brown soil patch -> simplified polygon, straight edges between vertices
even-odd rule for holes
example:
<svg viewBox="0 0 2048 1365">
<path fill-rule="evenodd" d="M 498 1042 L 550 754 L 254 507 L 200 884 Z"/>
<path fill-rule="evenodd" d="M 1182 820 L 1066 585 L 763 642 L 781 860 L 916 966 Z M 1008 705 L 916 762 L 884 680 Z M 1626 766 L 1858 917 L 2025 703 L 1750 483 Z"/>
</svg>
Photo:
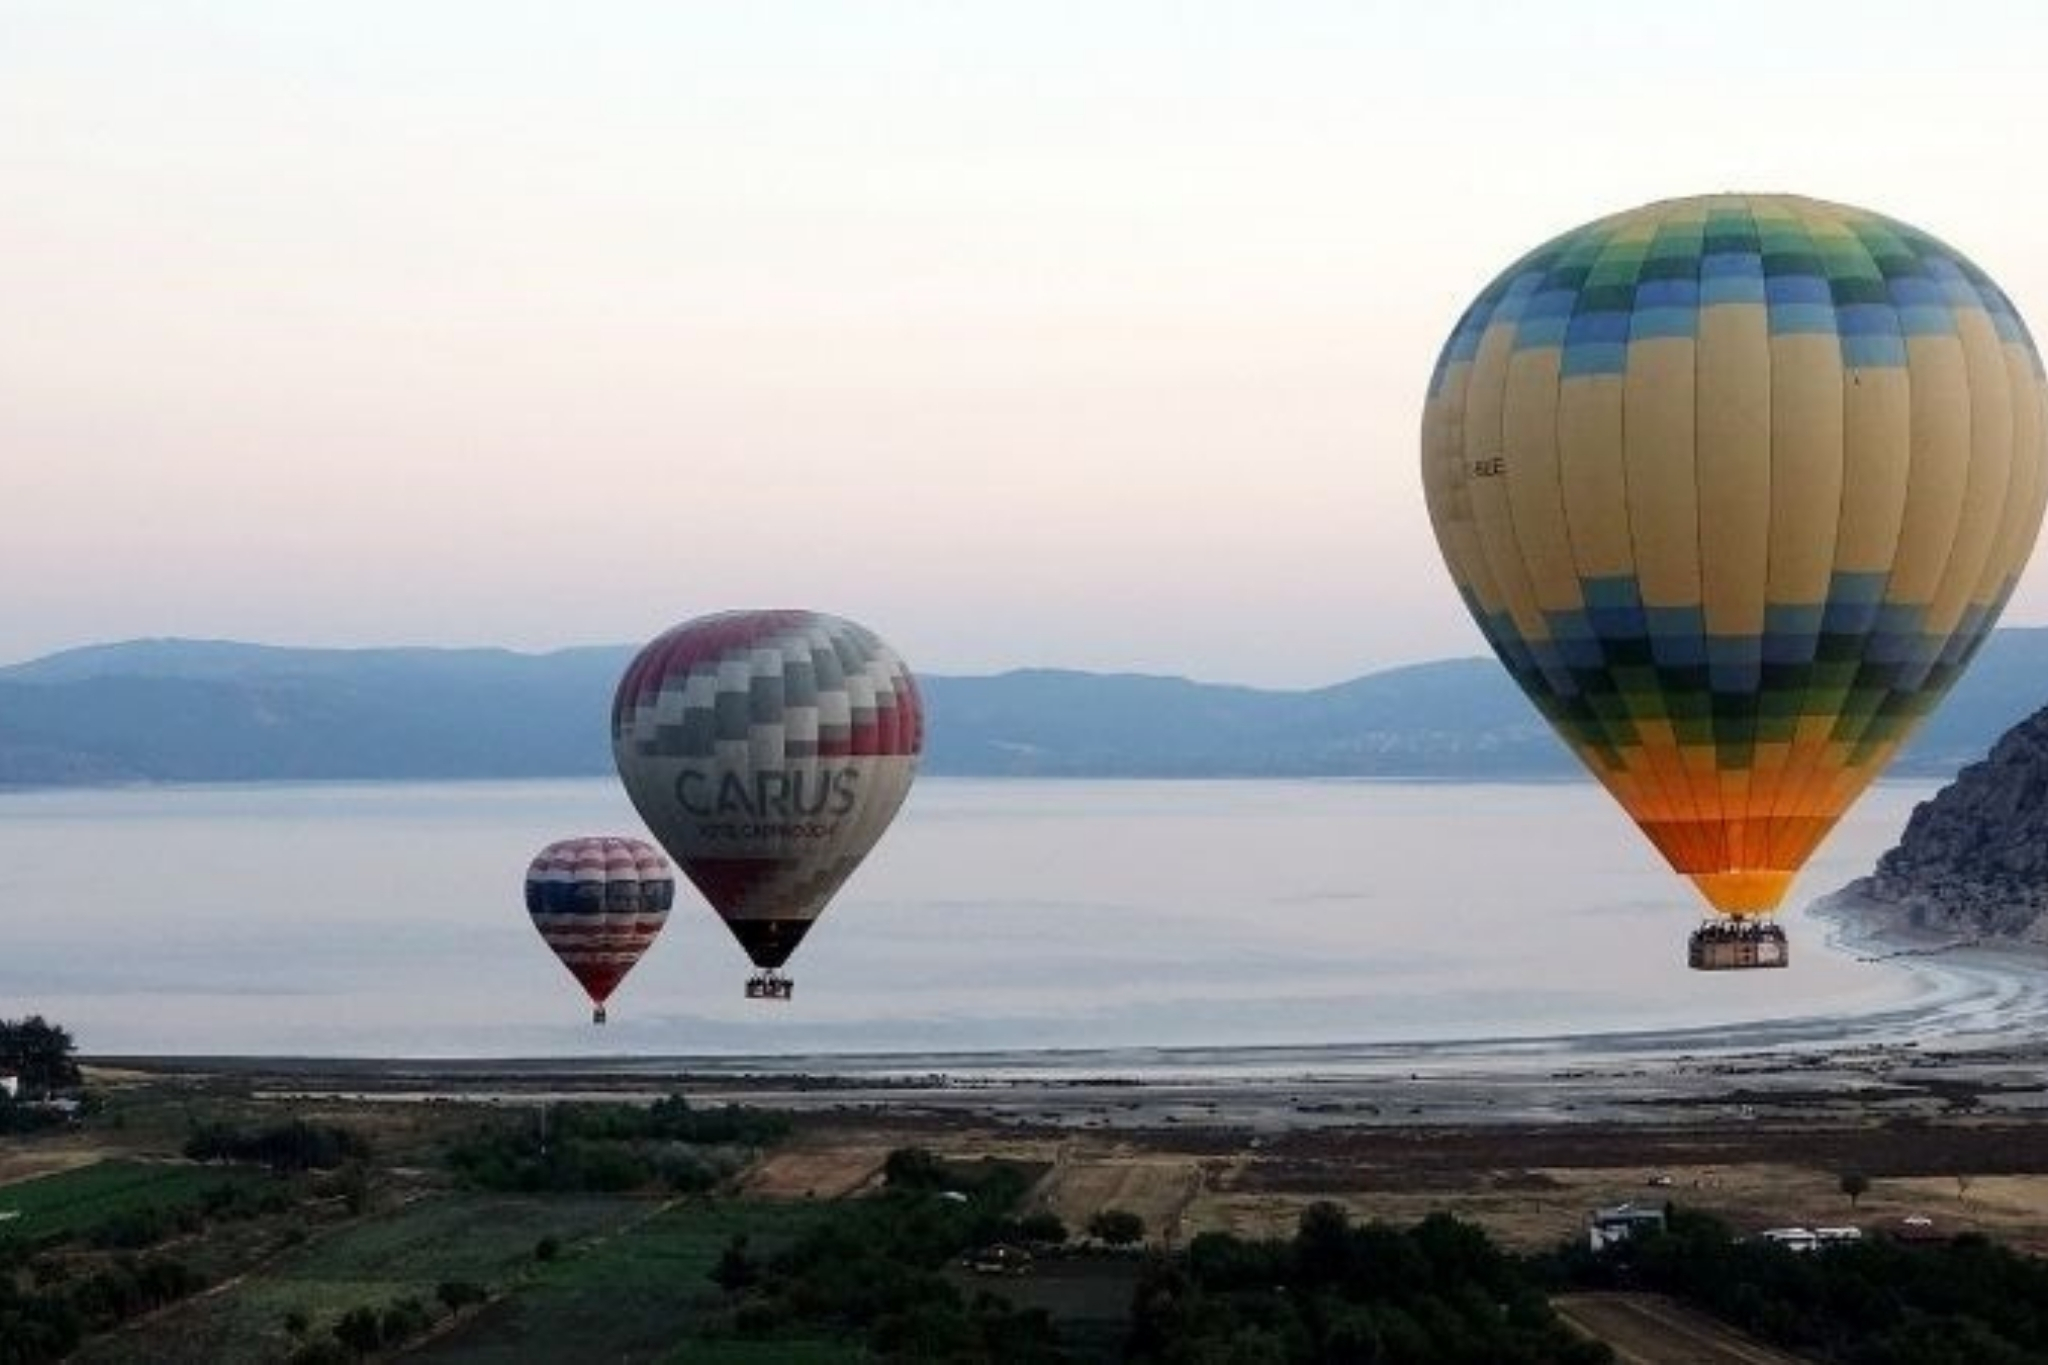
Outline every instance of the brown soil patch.
<svg viewBox="0 0 2048 1365">
<path fill-rule="evenodd" d="M 1930 1218 L 1936 1230 L 1944 1235 L 1974 1230 L 1998 1238 L 2016 1249 L 2048 1256 L 2048 1175 L 1966 1177 L 1964 1184 L 1951 1177 L 1907 1178 L 1874 1182 L 1871 1193 L 1859 1201 L 1870 1224 L 1890 1225 L 1908 1213 Z"/>
<path fill-rule="evenodd" d="M 1144 1220 L 1148 1242 L 1173 1242 L 1185 1239 L 1184 1215 L 1208 1185 L 1213 1163 L 1197 1157 L 1133 1149 L 1122 1145 L 1088 1146 L 1072 1143 L 1063 1150 L 1034 1190 L 1034 1202 L 1056 1214 L 1074 1233 L 1081 1233 L 1092 1216 L 1110 1207 L 1135 1213 Z"/>
<path fill-rule="evenodd" d="M 39 1143 L 33 1146 L 9 1150 L 0 1147 L 0 1186 L 6 1185 L 95 1164 L 116 1154 L 106 1148 L 93 1143 Z"/>
<path fill-rule="evenodd" d="M 1674 1166 L 1655 1171 L 1672 1183 L 1654 1186 L 1643 1168 L 1566 1168 L 1523 1172 L 1506 1181 L 1497 1172 L 1473 1171 L 1463 1183 L 1439 1178 L 1409 1190 L 1391 1189 L 1376 1176 L 1350 1188 L 1332 1171 L 1322 1188 L 1299 1188 L 1298 1172 L 1276 1181 L 1255 1160 L 1238 1167 L 1189 1209 L 1187 1232 L 1216 1230 L 1256 1236 L 1291 1235 L 1302 1209 L 1319 1198 L 1338 1203 L 1360 1220 L 1377 1219 L 1403 1226 L 1440 1210 L 1480 1224 L 1506 1246 L 1535 1251 L 1581 1235 L 1592 1208 L 1628 1201 L 1656 1204 L 1668 1201 L 1713 1214 L 1743 1233 L 1775 1226 L 1859 1226 L 1873 1233 L 1897 1228 L 1906 1215 L 1932 1216 L 1944 1236 L 1970 1229 L 1990 1233 L 2022 1250 L 2048 1250 L 2048 1176 L 1977 1177 L 1970 1182 L 1966 1200 L 1959 1201 L 1953 1178 L 1878 1178 L 1853 1207 L 1839 1189 L 1839 1171 L 1775 1162 Z"/>
<path fill-rule="evenodd" d="M 969 1162 L 989 1158 L 1013 1161 L 1028 1167 L 1053 1165 L 1063 1143 L 1049 1136 L 947 1127 L 931 1128 L 830 1125 L 807 1124 L 785 1142 L 767 1153 L 740 1178 L 739 1191 L 749 1196 L 772 1199 L 842 1198 L 879 1187 L 888 1154 L 898 1148 L 921 1147 L 946 1160 Z"/>
<path fill-rule="evenodd" d="M 794 1139 L 755 1167 L 742 1188 L 767 1197 L 837 1197 L 872 1185 L 889 1150 L 917 1144 L 953 1160 L 999 1157 L 1049 1166 L 1030 1199 L 1078 1231 L 1103 1207 L 1123 1207 L 1145 1218 L 1150 1240 L 1181 1243 L 1207 1229 L 1254 1236 L 1290 1236 L 1304 1207 L 1320 1198 L 1341 1204 L 1355 1217 L 1406 1225 L 1439 1210 L 1477 1222 L 1508 1246 L 1535 1251 L 1581 1235 L 1592 1208 L 1627 1201 L 1676 1204 L 1711 1212 L 1744 1233 L 1787 1224 L 1863 1227 L 1869 1234 L 1898 1229 L 1905 1215 L 1932 1216 L 1938 1236 L 1978 1229 L 2022 1249 L 2048 1253 L 2048 1122 L 2003 1119 L 1833 1125 L 1732 1124 L 1432 1129 L 1351 1128 L 1304 1131 L 1271 1138 L 1196 1129 L 1083 1135 L 892 1118 L 881 1122 L 805 1122 Z M 1854 1170 L 1870 1176 L 1871 1187 L 1853 1208 L 1838 1187 L 1842 1173 Z M 1969 1181 L 1959 1200 L 1957 1172 Z"/>
<path fill-rule="evenodd" d="M 747 1170 L 739 1183 L 740 1192 L 748 1196 L 768 1199 L 843 1198 L 878 1182 L 883 1165 L 894 1144 L 874 1142 L 862 1143 L 845 1136 L 818 1141 L 799 1138 L 773 1150 Z"/>
</svg>

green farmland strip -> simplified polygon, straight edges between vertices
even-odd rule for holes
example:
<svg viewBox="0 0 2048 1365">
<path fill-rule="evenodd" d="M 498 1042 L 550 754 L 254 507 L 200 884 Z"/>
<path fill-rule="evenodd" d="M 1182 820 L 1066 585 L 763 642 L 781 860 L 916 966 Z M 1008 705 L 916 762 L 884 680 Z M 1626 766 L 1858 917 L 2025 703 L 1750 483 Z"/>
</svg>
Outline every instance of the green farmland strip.
<svg viewBox="0 0 2048 1365">
<path fill-rule="evenodd" d="M 115 1217 L 151 1208 L 174 1209 L 201 1203 L 207 1193 L 224 1185 L 255 1185 L 272 1181 L 275 1177 L 245 1169 L 118 1161 L 105 1162 L 0 1188 L 0 1239 L 66 1237 L 85 1232 Z"/>
<path fill-rule="evenodd" d="M 704 1341 L 695 1336 L 707 1316 L 717 1310 L 721 1293 L 708 1276 L 731 1237 L 744 1232 L 753 1255 L 772 1254 L 817 1219 L 823 1210 L 813 1205 L 720 1200 L 679 1204 L 599 1244 L 542 1267 L 508 1297 L 420 1355 L 444 1361 L 525 1363 L 538 1360 L 685 1361 L 707 1365 L 835 1365 L 864 1358 L 856 1346 L 818 1340 Z"/>
<path fill-rule="evenodd" d="M 293 1348 L 284 1326 L 289 1314 L 304 1314 L 313 1337 L 328 1337 L 335 1322 L 350 1309 L 367 1306 L 381 1311 L 395 1300 L 411 1296 L 431 1305 L 440 1282 L 464 1280 L 498 1291 L 539 1267 L 533 1253 L 541 1237 L 557 1238 L 564 1260 L 577 1256 L 577 1243 L 642 1219 L 655 1207 L 646 1201 L 620 1197 L 457 1195 L 427 1198 L 320 1236 L 252 1273 L 227 1290 L 181 1306 L 154 1323 L 146 1341 L 109 1338 L 88 1349 L 81 1361 L 146 1361 L 153 1365 L 219 1365 L 278 1360 Z"/>
</svg>

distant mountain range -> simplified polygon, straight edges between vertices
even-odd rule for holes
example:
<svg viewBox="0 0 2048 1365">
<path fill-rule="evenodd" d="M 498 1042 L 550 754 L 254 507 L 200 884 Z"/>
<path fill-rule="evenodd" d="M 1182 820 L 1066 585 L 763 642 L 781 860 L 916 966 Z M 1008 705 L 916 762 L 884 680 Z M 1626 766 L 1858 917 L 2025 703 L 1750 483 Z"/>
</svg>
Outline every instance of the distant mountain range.
<svg viewBox="0 0 2048 1365">
<path fill-rule="evenodd" d="M 612 687 L 633 651 L 622 644 L 531 655 L 493 649 L 296 649 L 211 641 L 149 640 L 84 647 L 0 670 L 0 785 L 58 785 L 166 781 L 483 778 L 605 775 L 611 771 L 607 728 Z M 926 772 L 978 776 L 1382 776 L 1480 780 L 1568 777 L 1581 770 L 1491 659 L 1465 658 L 1387 670 L 1326 688 L 1291 691 L 1199 683 L 1179 678 L 1034 669 L 983 677 L 923 676 L 929 719 Z M 2000 734 L 2048 701 L 2048 627 L 2001 630 L 1893 771 L 1944 776 L 1984 754 Z"/>
</svg>

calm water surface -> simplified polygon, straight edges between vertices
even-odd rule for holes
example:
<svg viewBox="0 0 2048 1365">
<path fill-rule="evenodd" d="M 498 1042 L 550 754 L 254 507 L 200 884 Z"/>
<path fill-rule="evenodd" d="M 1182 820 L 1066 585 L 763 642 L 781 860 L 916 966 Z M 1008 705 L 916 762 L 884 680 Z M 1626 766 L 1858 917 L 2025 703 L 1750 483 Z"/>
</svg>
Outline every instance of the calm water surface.
<svg viewBox="0 0 2048 1365">
<path fill-rule="evenodd" d="M 554 837 L 640 829 L 611 781 L 219 787 L 17 793 L 0 798 L 0 1018 L 37 1010 L 70 1025 L 88 1051 L 431 1055 L 672 1054 L 1318 1045 L 1597 1033 L 1879 1014 L 1909 1005 L 1926 983 L 1899 966 L 1856 962 L 1793 908 L 1794 965 L 1784 972 L 1693 974 L 1681 962 L 1697 902 L 1594 786 L 1342 782 L 1007 782 L 928 779 L 791 964 L 800 989 L 787 1007 L 743 1001 L 744 957 L 686 886 L 663 937 L 613 999 L 611 1026 L 593 1030 L 581 995 L 528 925 L 520 893 L 527 857 Z M 1809 867 L 1793 897 L 1802 904 L 1867 871 L 1932 785 L 1892 784 L 1873 789 Z"/>
</svg>

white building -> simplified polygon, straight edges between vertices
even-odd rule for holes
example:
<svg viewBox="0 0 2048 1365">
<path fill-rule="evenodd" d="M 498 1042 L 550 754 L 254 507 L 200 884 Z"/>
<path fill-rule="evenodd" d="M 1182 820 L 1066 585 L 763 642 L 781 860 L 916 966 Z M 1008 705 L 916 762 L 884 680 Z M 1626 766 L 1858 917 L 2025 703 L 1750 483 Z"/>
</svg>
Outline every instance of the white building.
<svg viewBox="0 0 2048 1365">
<path fill-rule="evenodd" d="M 1667 1223 L 1662 1206 L 1642 1205 L 1628 1202 L 1619 1205 L 1595 1209 L 1588 1219 L 1588 1244 L 1590 1249 L 1597 1252 L 1620 1244 L 1637 1236 L 1663 1231 Z"/>
</svg>

